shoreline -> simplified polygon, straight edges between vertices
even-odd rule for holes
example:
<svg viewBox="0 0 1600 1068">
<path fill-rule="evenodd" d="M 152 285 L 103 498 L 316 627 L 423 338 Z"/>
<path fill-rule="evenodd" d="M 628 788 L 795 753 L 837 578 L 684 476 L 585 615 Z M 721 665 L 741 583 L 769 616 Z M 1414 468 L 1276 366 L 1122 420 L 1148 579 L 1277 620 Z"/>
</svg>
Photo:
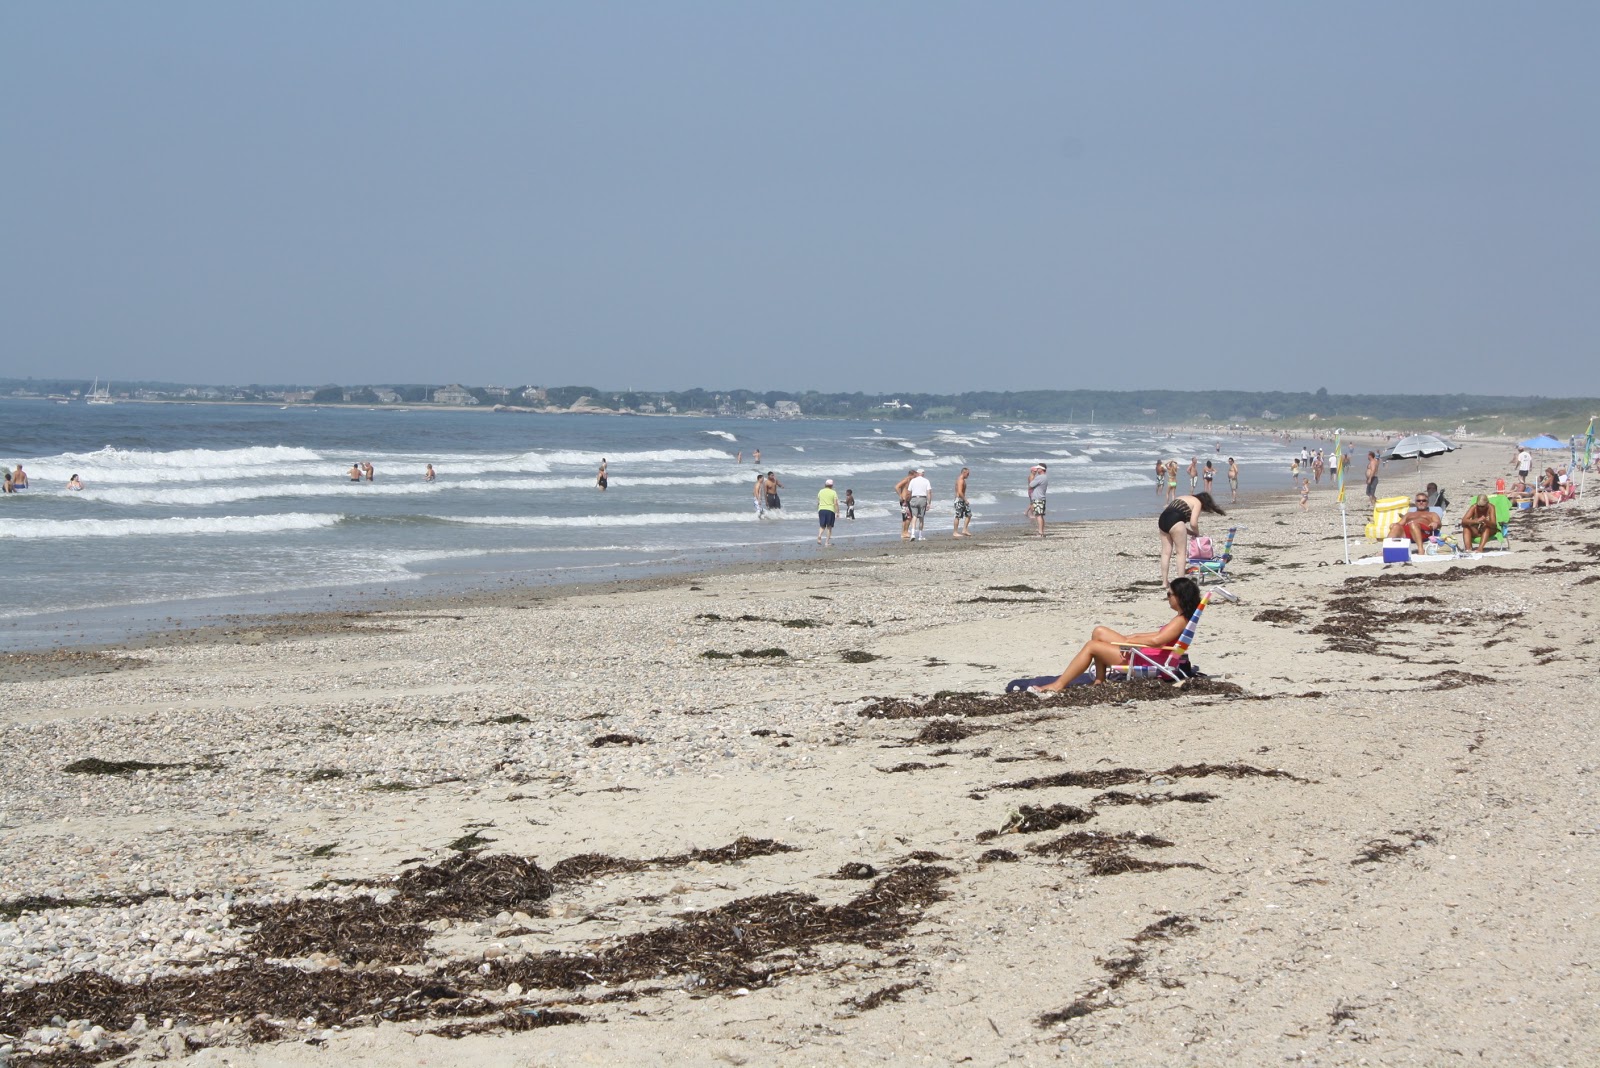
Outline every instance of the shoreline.
<svg viewBox="0 0 1600 1068">
<path fill-rule="evenodd" d="M 308 597 L 325 593 L 341 603 L 329 608 L 249 611 L 200 612 L 203 623 L 170 622 L 197 602 L 154 602 L 151 606 L 165 618 L 117 640 L 65 640 L 49 646 L 0 650 L 0 683 L 42 671 L 92 671 L 96 659 L 78 654 L 113 654 L 123 650 L 157 649 L 188 644 L 258 642 L 268 635 L 283 637 L 342 633 L 354 622 L 391 612 L 439 612 L 467 608 L 493 608 L 530 601 L 658 590 L 718 577 L 755 575 L 831 561 L 847 564 L 881 557 L 896 551 L 937 554 L 1014 543 L 1035 543 L 1020 513 L 1016 525 L 957 541 L 941 530 L 922 543 L 907 543 L 888 531 L 863 544 L 823 551 L 812 557 L 808 536 L 780 546 L 780 551 L 794 554 L 708 565 L 690 563 L 680 569 L 664 563 L 651 573 L 632 577 L 541 581 L 536 578 L 501 579 L 495 586 L 468 585 L 442 592 L 406 592 L 402 586 L 374 594 L 349 592 L 339 587 L 309 589 L 298 593 Z M 1242 491 L 1238 507 L 1258 507 L 1297 498 L 1296 493 L 1261 489 Z M 1046 525 L 1058 535 L 1085 525 L 1138 522 L 1138 517 L 1100 517 Z M 742 548 L 759 552 L 773 547 L 753 544 Z M 1324 488 L 1313 490 L 1313 497 L 1330 492 Z M 1207 516 L 1214 526 L 1218 517 Z"/>
</svg>

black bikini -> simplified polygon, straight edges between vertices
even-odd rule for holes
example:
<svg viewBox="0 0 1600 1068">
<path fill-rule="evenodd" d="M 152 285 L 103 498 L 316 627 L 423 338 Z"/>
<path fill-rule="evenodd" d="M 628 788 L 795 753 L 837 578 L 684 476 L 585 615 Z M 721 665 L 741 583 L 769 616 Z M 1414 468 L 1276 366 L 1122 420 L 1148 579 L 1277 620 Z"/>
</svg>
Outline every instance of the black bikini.
<svg viewBox="0 0 1600 1068">
<path fill-rule="evenodd" d="M 1191 511 L 1187 503 L 1181 500 L 1175 500 L 1165 508 L 1158 518 L 1158 526 L 1161 533 L 1165 534 L 1169 532 L 1171 528 L 1179 523 L 1188 523 L 1191 518 Z"/>
</svg>

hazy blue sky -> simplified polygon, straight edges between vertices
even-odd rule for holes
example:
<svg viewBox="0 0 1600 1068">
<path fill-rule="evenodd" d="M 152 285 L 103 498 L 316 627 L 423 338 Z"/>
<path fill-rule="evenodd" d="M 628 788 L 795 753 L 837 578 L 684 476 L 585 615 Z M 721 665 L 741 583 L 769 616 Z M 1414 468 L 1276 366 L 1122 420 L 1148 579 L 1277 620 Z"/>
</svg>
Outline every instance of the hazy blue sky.
<svg viewBox="0 0 1600 1068">
<path fill-rule="evenodd" d="M 237 382 L 467 381 L 645 388 L 999 389 L 1145 386 L 1593 394 L 1600 303 L 1600 4 L 1586 3 L 1095 4 L 1051 3 L 97 3 L 10 1 L 0 6 L 0 373 Z"/>
</svg>

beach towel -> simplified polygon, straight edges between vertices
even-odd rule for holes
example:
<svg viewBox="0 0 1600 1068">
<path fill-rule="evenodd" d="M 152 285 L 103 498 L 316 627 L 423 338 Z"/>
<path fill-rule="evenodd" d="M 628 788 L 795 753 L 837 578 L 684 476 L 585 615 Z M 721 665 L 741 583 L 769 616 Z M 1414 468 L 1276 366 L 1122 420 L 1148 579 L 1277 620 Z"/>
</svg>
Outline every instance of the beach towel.
<svg viewBox="0 0 1600 1068">
<path fill-rule="evenodd" d="M 1006 684 L 1005 693 L 1024 691 L 1031 687 L 1044 686 L 1054 682 L 1057 675 L 1013 679 Z M 1130 670 L 1134 678 L 1166 678 L 1153 668 L 1140 666 L 1131 669 L 1124 667 L 1111 669 L 1109 677 L 1126 675 Z M 1185 654 L 1172 668 L 1183 678 L 1205 677 Z M 1067 683 L 1069 687 L 1092 685 L 1095 680 L 1095 671 L 1091 669 Z"/>
</svg>

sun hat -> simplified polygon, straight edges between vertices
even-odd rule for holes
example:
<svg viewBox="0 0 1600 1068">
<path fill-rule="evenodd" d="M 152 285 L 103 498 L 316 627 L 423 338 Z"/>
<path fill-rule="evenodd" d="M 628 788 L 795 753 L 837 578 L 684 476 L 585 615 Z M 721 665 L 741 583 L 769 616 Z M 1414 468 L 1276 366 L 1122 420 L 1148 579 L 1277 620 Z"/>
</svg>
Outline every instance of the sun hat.
<svg viewBox="0 0 1600 1068">
<path fill-rule="evenodd" d="M 825 482 L 825 486 L 830 486 L 834 485 L 834 480 L 828 478 Z"/>
</svg>

